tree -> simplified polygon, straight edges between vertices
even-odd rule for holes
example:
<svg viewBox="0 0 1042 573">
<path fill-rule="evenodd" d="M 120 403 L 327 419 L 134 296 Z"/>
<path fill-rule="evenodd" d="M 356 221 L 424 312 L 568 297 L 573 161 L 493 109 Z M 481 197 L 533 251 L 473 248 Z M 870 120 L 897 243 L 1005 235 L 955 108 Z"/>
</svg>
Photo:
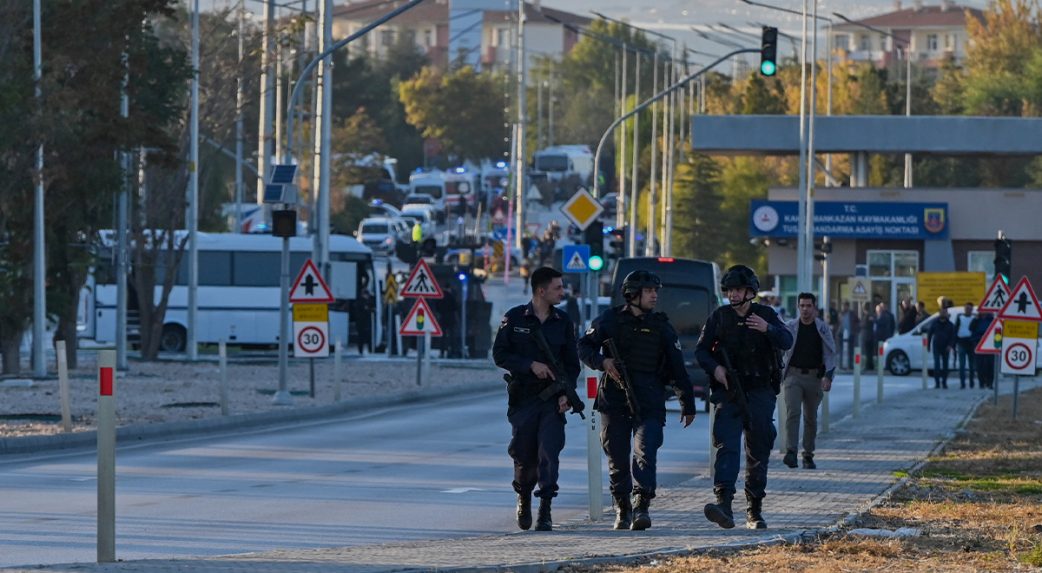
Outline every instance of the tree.
<svg viewBox="0 0 1042 573">
<path fill-rule="evenodd" d="M 425 68 L 416 76 L 399 84 L 399 97 L 404 106 L 408 122 L 419 129 L 424 137 L 438 139 L 447 151 L 459 159 L 479 160 L 486 157 L 500 156 L 507 147 L 504 138 L 503 128 L 505 117 L 497 82 L 491 74 L 477 74 L 469 65 L 443 74 L 429 67 Z"/>
<path fill-rule="evenodd" d="M 683 256 L 706 260 L 715 260 L 726 248 L 728 238 L 721 232 L 717 219 L 722 201 L 720 190 L 720 167 L 711 157 L 700 154 L 689 155 L 686 161 L 679 165 L 675 181 L 675 190 L 674 241 L 676 252 Z"/>
</svg>

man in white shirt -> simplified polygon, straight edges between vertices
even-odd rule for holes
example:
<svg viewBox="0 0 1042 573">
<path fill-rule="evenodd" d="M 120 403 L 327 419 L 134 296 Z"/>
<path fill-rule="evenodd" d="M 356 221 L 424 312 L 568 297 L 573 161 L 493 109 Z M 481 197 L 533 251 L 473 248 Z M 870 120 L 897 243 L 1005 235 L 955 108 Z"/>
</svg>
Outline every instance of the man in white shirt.
<svg viewBox="0 0 1042 573">
<path fill-rule="evenodd" d="M 975 341 L 971 326 L 973 318 L 973 303 L 966 302 L 962 313 L 956 316 L 954 323 L 957 341 L 956 346 L 958 359 L 960 382 L 960 387 L 965 389 L 967 369 L 969 373 L 969 387 L 974 389 L 975 365 Z"/>
</svg>

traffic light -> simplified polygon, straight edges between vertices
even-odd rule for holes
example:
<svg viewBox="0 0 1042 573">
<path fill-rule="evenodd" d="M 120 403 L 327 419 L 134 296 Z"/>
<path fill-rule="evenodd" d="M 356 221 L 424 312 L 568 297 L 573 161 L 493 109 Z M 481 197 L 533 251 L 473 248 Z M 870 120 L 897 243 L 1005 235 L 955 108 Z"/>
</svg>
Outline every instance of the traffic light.
<svg viewBox="0 0 1042 573">
<path fill-rule="evenodd" d="M 584 241 L 590 248 L 590 258 L 588 263 L 589 270 L 598 271 L 604 267 L 604 250 L 603 223 L 600 221 L 594 221 L 588 225 L 584 232 Z"/>
<path fill-rule="evenodd" d="M 626 244 L 626 228 L 614 228 L 610 230 L 609 246 L 612 250 L 611 255 L 614 258 L 621 258 L 624 256 Z"/>
<path fill-rule="evenodd" d="M 777 42 L 778 32 L 777 28 L 765 26 L 762 29 L 761 58 L 760 71 L 763 76 L 774 76 L 777 71 Z"/>
<path fill-rule="evenodd" d="M 995 255 L 994 264 L 994 269 L 996 276 L 1001 276 L 1004 282 L 1008 284 L 1011 273 L 1011 251 L 1012 245 L 1011 240 L 1001 234 L 994 242 Z"/>
</svg>

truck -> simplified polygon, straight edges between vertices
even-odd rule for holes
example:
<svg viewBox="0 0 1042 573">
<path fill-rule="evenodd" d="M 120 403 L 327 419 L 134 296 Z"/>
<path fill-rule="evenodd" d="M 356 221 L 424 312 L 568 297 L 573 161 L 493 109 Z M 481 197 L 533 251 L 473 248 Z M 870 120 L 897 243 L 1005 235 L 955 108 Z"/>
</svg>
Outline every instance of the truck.
<svg viewBox="0 0 1042 573">
<path fill-rule="evenodd" d="M 588 145 L 562 145 L 545 148 L 534 153 L 530 173 L 531 181 L 543 191 L 544 186 L 550 188 L 557 194 L 566 193 L 568 197 L 580 186 L 588 188 L 591 183 L 594 172 L 594 156 Z"/>
</svg>

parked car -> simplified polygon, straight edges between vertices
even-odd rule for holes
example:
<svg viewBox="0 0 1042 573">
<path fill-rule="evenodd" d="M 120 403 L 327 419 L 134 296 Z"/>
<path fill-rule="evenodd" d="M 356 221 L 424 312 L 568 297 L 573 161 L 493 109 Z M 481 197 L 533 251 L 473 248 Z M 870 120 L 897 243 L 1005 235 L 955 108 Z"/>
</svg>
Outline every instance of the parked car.
<svg viewBox="0 0 1042 573">
<path fill-rule="evenodd" d="M 380 199 L 375 199 L 369 202 L 369 215 L 373 217 L 381 217 L 396 218 L 400 216 L 401 212 L 399 209 L 388 203 Z"/>
<path fill-rule="evenodd" d="M 365 245 L 377 253 L 384 254 L 389 254 L 393 253 L 398 242 L 403 223 L 386 217 L 369 217 L 361 221 L 358 229 L 355 233 L 355 237 Z"/>
<path fill-rule="evenodd" d="M 893 375 L 904 376 L 923 368 L 923 358 L 922 339 L 939 315 L 936 312 L 907 333 L 896 335 L 884 342 L 884 366 Z M 1037 350 L 1042 349 L 1042 345 L 1037 345 L 1036 354 L 1036 365 L 1042 368 L 1042 358 Z M 950 312 L 950 318 L 954 320 L 955 315 L 962 312 L 961 308 L 952 308 Z M 930 353 L 928 365 L 932 365 L 932 353 Z M 950 365 L 957 369 L 957 364 L 950 361 Z"/>
<path fill-rule="evenodd" d="M 433 209 L 436 208 L 437 202 L 432 195 L 425 193 L 411 193 L 405 197 L 402 210 L 417 206 L 428 207 Z"/>
</svg>

